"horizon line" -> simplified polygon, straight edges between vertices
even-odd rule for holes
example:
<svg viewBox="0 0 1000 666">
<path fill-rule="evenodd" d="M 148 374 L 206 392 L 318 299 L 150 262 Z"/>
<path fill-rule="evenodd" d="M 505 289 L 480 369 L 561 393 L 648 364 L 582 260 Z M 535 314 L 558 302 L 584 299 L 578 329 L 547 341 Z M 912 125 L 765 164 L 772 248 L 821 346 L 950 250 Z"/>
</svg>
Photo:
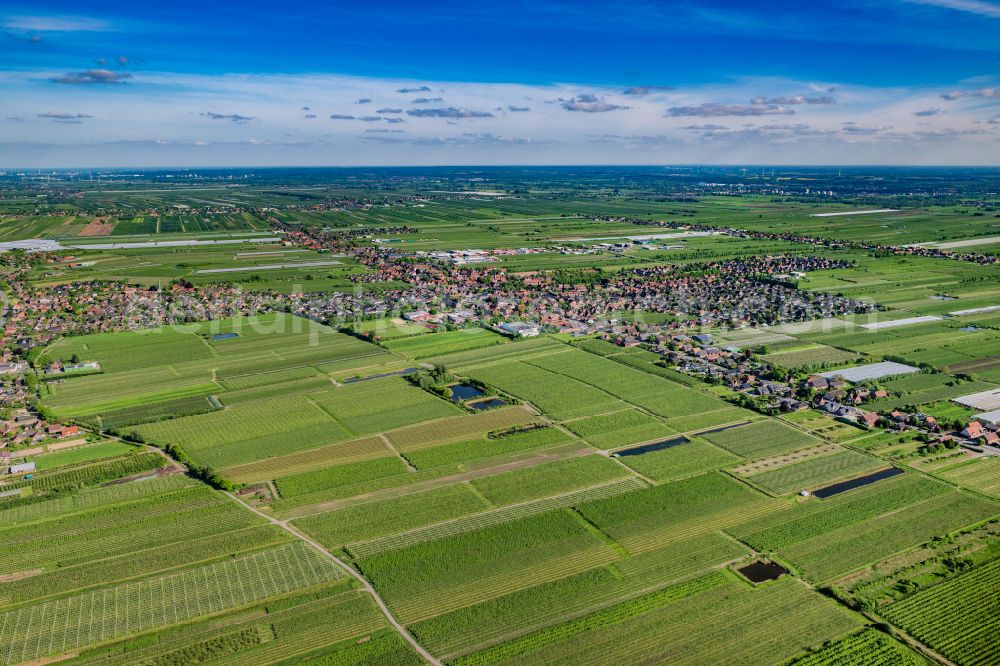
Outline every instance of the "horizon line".
<svg viewBox="0 0 1000 666">
<path fill-rule="evenodd" d="M 693 163 L 581 163 L 559 164 L 524 164 L 520 163 L 498 164 L 486 164 L 463 163 L 429 165 L 401 164 L 305 165 L 298 164 L 278 165 L 252 165 L 226 164 L 194 166 L 188 165 L 145 166 L 139 165 L 81 166 L 46 166 L 42 167 L 0 166 L 0 170 L 41 171 L 71 171 L 113 169 L 133 169 L 147 171 L 213 169 L 430 169 L 453 168 L 568 168 L 589 167 L 612 168 L 677 168 L 722 167 L 746 168 L 753 167 L 776 168 L 904 168 L 925 169 L 948 168 L 983 169 L 1000 169 L 1000 164 L 985 165 L 950 163 L 928 164 L 878 163 L 809 163 L 697 162 Z"/>
</svg>

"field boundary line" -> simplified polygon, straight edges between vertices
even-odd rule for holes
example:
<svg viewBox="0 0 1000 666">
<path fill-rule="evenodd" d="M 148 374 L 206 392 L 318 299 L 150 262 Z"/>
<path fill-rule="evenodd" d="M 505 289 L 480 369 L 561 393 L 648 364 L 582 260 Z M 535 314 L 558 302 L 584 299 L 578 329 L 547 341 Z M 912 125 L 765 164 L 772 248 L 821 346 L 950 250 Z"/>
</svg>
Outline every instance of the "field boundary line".
<svg viewBox="0 0 1000 666">
<path fill-rule="evenodd" d="M 485 506 L 489 507 L 488 511 L 503 507 L 484 495 L 470 480 L 468 481 L 464 481 L 457 485 L 465 486 L 471 493 L 483 501 Z"/>
<path fill-rule="evenodd" d="M 616 463 L 629 472 L 632 476 L 641 480 L 646 483 L 649 487 L 653 487 L 659 484 L 655 480 L 630 467 L 617 456 L 606 450 L 602 450 L 600 453 Z M 640 447 L 642 444 L 638 444 Z"/>
<path fill-rule="evenodd" d="M 222 491 L 228 498 L 271 523 L 278 526 L 295 537 L 313 548 L 325 557 L 337 564 L 355 578 L 372 597 L 390 624 L 417 653 L 426 661 L 434 666 L 444 666 L 441 662 L 422 647 L 394 616 L 388 607 L 372 585 L 363 575 L 337 557 L 318 542 L 285 521 L 266 514 L 247 504 L 234 495 L 226 491 Z"/>
<path fill-rule="evenodd" d="M 224 377 L 223 382 L 226 379 L 234 379 L 253 376 L 264 375 L 271 373 L 310 367 L 317 370 L 320 375 L 329 376 L 334 373 L 325 373 L 315 367 L 317 365 L 372 357 L 383 356 L 386 354 L 365 354 L 357 356 L 352 356 L 324 361 L 316 361 L 304 362 L 294 365 L 285 366 L 276 370 L 270 370 L 262 372 L 246 372 L 241 374 L 228 376 Z M 349 372 L 354 370 L 372 367 L 377 364 L 370 366 L 361 366 L 358 368 L 352 368 L 336 372 Z M 286 360 L 279 355 L 277 351 L 269 350 L 269 355 L 273 355 L 282 360 Z"/>
<path fill-rule="evenodd" d="M 388 487 L 352 496 L 293 507 L 283 512 L 288 520 L 292 520 L 323 513 L 346 507 L 433 489 L 504 472 L 527 468 L 548 462 L 597 454 L 597 451 L 588 446 L 584 448 L 568 448 L 579 446 L 574 441 L 547 448 L 534 450 L 526 457 L 522 457 L 497 465 L 460 472 L 452 475 L 419 481 L 409 485 Z"/>
<path fill-rule="evenodd" d="M 678 585 L 690 582 L 724 569 L 735 563 L 740 562 L 743 558 L 739 558 L 711 566 L 706 569 L 655 583 L 616 595 L 555 617 L 551 621 L 541 622 L 500 635 L 497 640 L 490 639 L 491 643 L 468 650 L 461 648 L 444 655 L 443 659 L 450 660 L 476 652 L 529 634 L 541 629 L 559 625 L 606 609 L 622 603 Z M 593 569 L 613 567 L 618 563 L 612 562 Z M 739 545 L 746 547 L 744 543 Z"/>
<path fill-rule="evenodd" d="M 891 627 L 890 635 L 900 640 L 933 662 L 947 666 L 957 666 L 956 663 L 948 659 L 939 653 L 923 643 L 898 626 L 889 622 L 876 613 L 862 613 L 867 617 L 877 623 Z"/>
<path fill-rule="evenodd" d="M 622 558 L 626 559 L 632 556 L 631 552 L 607 533 L 581 513 L 580 513 L 576 507 L 570 506 L 565 509 L 581 526 L 596 537 L 600 539 Z"/>
<path fill-rule="evenodd" d="M 456 414 L 440 417 L 403 426 L 378 433 L 378 435 L 391 438 L 392 434 L 407 430 L 415 429 L 443 422 L 450 419 L 473 417 L 501 411 L 513 411 L 519 408 L 533 416 L 539 416 L 548 422 L 544 415 L 535 412 L 534 408 L 530 409 L 524 408 L 525 402 L 520 405 L 508 405 L 507 407 L 473 413 L 462 411 Z M 461 435 L 454 438 L 450 437 L 445 439 L 435 440 L 433 444 L 421 448 L 428 448 L 461 442 L 470 437 L 466 435 Z M 487 435 L 491 430 L 483 431 L 483 435 Z M 421 450 L 415 447 L 414 451 Z"/>
<path fill-rule="evenodd" d="M 488 502 L 492 508 L 467 514 L 394 533 L 344 544 L 344 548 L 349 549 L 355 546 L 381 541 L 388 538 L 394 538 L 427 531 L 431 531 L 444 526 L 504 511 L 516 514 L 518 509 L 552 501 L 557 501 L 568 496 L 601 489 L 628 481 L 629 476 L 557 494 L 505 505 L 498 505 L 475 489 L 468 480 L 455 485 L 465 484 L 469 486 L 476 495 Z M 507 522 L 513 522 L 526 516 L 512 518 L 507 521 L 501 521 L 494 524 L 503 524 Z M 559 510 L 560 509 L 547 509 L 543 512 Z"/>
<path fill-rule="evenodd" d="M 377 436 L 395 456 L 403 462 L 409 472 L 416 472 L 417 468 L 404 456 L 400 453 L 384 433 L 379 433 Z"/>
<path fill-rule="evenodd" d="M 530 363 L 523 360 L 524 364 L 555 375 L 564 377 L 600 391 L 627 406 L 621 410 L 613 409 L 607 412 L 600 412 L 600 415 L 610 414 L 630 408 L 653 418 L 673 430 L 669 422 L 671 417 L 665 417 L 652 411 L 644 406 L 613 394 L 608 390 L 577 377 Z M 693 390 L 704 395 L 712 395 L 707 392 L 699 390 L 651 373 L 645 373 L 641 370 L 619 363 L 619 364 L 649 376 L 658 377 L 686 389 Z M 582 350 L 599 358 L 608 358 L 584 349 Z M 581 349 L 565 343 L 570 350 Z M 724 408 L 720 408 L 712 411 L 720 411 Z M 560 420 L 561 424 L 568 420 Z M 571 417 L 570 422 L 575 419 Z"/>
</svg>

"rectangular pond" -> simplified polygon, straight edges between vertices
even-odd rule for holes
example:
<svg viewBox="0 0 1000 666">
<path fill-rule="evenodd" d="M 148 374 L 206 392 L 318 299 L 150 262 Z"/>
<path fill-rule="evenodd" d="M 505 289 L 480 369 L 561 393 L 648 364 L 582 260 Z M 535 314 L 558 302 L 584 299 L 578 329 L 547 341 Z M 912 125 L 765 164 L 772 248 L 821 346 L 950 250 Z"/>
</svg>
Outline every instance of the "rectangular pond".
<svg viewBox="0 0 1000 666">
<path fill-rule="evenodd" d="M 881 480 L 893 477 L 905 473 L 900 468 L 890 467 L 873 473 L 829 485 L 814 491 L 813 495 L 822 499 L 856 488 L 871 484 Z"/>
<path fill-rule="evenodd" d="M 701 436 L 723 432 L 728 430 L 745 426 L 750 424 L 752 421 L 741 421 L 743 422 L 734 423 L 696 432 L 693 436 Z"/>
<path fill-rule="evenodd" d="M 621 450 L 613 452 L 613 455 L 617 457 L 640 455 L 651 452 L 671 448 L 686 443 L 690 442 L 686 437 L 680 436 L 674 438 Z"/>
<path fill-rule="evenodd" d="M 468 406 L 476 410 L 483 411 L 500 407 L 505 406 L 506 402 L 499 398 L 491 398 L 486 400 L 482 400 L 477 402 L 471 403 Z"/>
<path fill-rule="evenodd" d="M 371 375 L 363 377 L 352 377 L 339 380 L 340 384 L 351 384 L 365 381 L 369 381 L 388 377 L 409 375 L 417 372 L 417 368 L 408 368 L 402 370 Z"/>
<path fill-rule="evenodd" d="M 459 402 L 481 397 L 485 395 L 485 392 L 474 386 L 465 384 L 460 384 L 449 387 L 451 390 L 451 400 L 455 402 Z"/>
</svg>

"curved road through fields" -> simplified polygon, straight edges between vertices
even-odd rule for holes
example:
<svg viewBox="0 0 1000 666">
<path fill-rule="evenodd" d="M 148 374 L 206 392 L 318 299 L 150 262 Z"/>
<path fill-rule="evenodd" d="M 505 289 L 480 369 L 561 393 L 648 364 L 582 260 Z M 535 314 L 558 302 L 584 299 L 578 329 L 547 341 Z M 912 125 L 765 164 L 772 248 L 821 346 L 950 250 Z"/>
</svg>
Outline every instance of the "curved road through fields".
<svg viewBox="0 0 1000 666">
<path fill-rule="evenodd" d="M 329 559 L 335 562 L 362 584 L 364 588 L 374 599 L 389 622 L 402 637 L 428 662 L 434 666 L 443 666 L 440 661 L 424 649 L 406 630 L 395 618 L 387 606 L 370 583 L 358 572 L 352 567 L 338 558 L 318 542 L 285 521 L 275 518 L 256 509 L 229 492 L 221 491 L 228 497 L 237 503 L 273 524 L 278 526 L 300 540 L 308 544 Z"/>
</svg>

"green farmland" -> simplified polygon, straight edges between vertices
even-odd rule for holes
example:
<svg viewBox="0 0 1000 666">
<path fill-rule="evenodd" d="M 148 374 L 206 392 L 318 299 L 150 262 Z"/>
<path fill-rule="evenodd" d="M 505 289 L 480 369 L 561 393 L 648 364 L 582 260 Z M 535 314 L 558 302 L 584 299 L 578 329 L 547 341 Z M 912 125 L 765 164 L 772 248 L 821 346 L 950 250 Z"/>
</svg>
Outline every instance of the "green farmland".
<svg viewBox="0 0 1000 666">
<path fill-rule="evenodd" d="M 0 200 L 0 242 L 48 238 L 64 245 L 58 253 L 5 253 L 5 351 L 30 365 L 0 377 L 0 395 L 21 396 L 0 414 L 5 436 L 0 467 L 0 666 L 258 666 L 745 664 L 755 666 L 981 666 L 996 663 L 995 614 L 1000 573 L 1000 456 L 997 448 L 959 433 L 977 412 L 952 400 L 1000 386 L 1000 289 L 987 236 L 999 235 L 993 182 L 983 170 L 976 187 L 947 175 L 948 198 L 906 199 L 939 186 L 916 170 L 889 185 L 865 171 L 841 177 L 793 170 L 747 175 L 727 168 L 581 169 L 571 177 L 545 167 L 514 177 L 488 167 L 420 172 L 350 169 L 258 184 L 206 176 L 205 183 L 122 182 L 117 192 L 83 180 Z M 920 371 L 850 383 L 814 377 L 883 361 L 915 365 Z M 909 253 L 905 245 L 965 242 L 972 259 Z M 152 328 L 150 287 L 159 287 L 170 324 Z M 499 323 L 538 322 L 537 337 L 501 336 Z M 862 216 L 813 216 L 872 207 L 899 209 Z M 875 250 L 841 241 L 892 244 L 898 251 Z M 870 428 L 853 409 L 880 416 Z M 79 426 L 63 438 L 50 425 Z"/>
<path fill-rule="evenodd" d="M 642 355 L 589 341 L 570 345 L 550 339 L 497 344 L 487 331 L 442 333 L 390 336 L 389 350 L 280 314 L 255 322 L 236 319 L 162 332 L 107 334 L 66 340 L 45 351 L 50 358 L 81 357 L 101 363 L 101 372 L 48 386 L 49 408 L 156 446 L 173 447 L 232 482 L 249 485 L 259 510 L 292 523 L 361 574 L 421 645 L 451 663 L 546 663 L 554 658 L 578 661 L 611 649 L 605 627 L 634 637 L 619 658 L 630 663 L 665 647 L 697 664 L 702 634 L 669 630 L 678 617 L 704 617 L 704 636 L 729 636 L 709 609 L 723 607 L 741 615 L 762 609 L 797 608 L 806 631 L 767 645 L 737 648 L 746 664 L 821 657 L 826 641 L 863 641 L 906 659 L 911 654 L 862 628 L 864 621 L 792 579 L 752 589 L 732 569 L 756 551 L 781 560 L 810 582 L 829 581 L 929 538 L 993 516 L 998 505 L 910 473 L 826 500 L 795 501 L 788 495 L 886 466 L 872 455 L 823 443 L 843 439 L 830 425 L 791 415 L 786 423 L 736 407 Z M 226 589 L 247 584 L 240 562 L 286 562 L 304 576 L 238 599 L 190 597 L 198 612 L 176 607 L 160 619 L 125 619 L 114 632 L 158 632 L 166 645 L 183 645 L 167 625 L 201 622 L 199 612 L 255 604 L 268 595 L 292 595 L 278 636 L 308 636 L 310 609 L 352 617 L 340 632 L 312 639 L 322 646 L 369 631 L 373 649 L 413 657 L 337 566 L 328 566 L 294 538 L 207 490 L 178 480 L 161 494 L 105 500 L 150 504 L 143 520 L 89 543 L 81 537 L 65 553 L 37 532 L 7 556 L 12 573 L 39 561 L 37 547 L 60 569 L 8 585 L 13 603 L 43 582 L 56 592 L 72 584 L 58 615 L 94 606 L 93 585 L 103 585 L 120 605 L 137 593 L 154 600 L 166 592 L 163 574 L 145 570 L 142 557 L 120 571 L 133 582 L 115 586 L 115 569 L 90 568 L 86 584 L 76 584 L 60 567 L 79 566 L 94 549 L 123 558 L 126 544 L 148 541 L 151 555 L 184 563 L 163 538 L 183 534 L 199 568 L 181 570 L 217 581 Z M 350 375 L 375 375 L 425 358 L 490 387 L 510 406 L 474 414 L 397 376 L 345 382 Z M 232 569 L 212 564 L 213 547 L 196 522 L 202 513 L 244 539 L 249 556 L 235 555 Z M 281 645 L 242 620 L 241 610 L 226 627 L 226 645 L 246 659 Z M 33 626 L 62 651 L 116 636 L 100 624 L 99 613 L 87 627 Z M 81 509 L 61 498 L 11 510 L 33 521 Z M 610 458 L 600 453 L 683 436 L 687 442 L 639 455 Z M 983 491 L 984 483 L 956 470 L 934 473 Z M 936 385 L 917 375 L 903 380 L 907 391 L 935 391 Z M 11 643 L 12 654 L 31 656 L 32 634 Z M 12 613 L 50 612 L 43 599 Z M 67 519 L 63 530 L 87 531 L 81 516 Z M 735 634 L 717 645 L 727 655 L 737 651 Z M 82 453 L 66 454 L 66 463 L 85 464 Z M 726 469 L 756 469 L 734 478 Z"/>
</svg>

